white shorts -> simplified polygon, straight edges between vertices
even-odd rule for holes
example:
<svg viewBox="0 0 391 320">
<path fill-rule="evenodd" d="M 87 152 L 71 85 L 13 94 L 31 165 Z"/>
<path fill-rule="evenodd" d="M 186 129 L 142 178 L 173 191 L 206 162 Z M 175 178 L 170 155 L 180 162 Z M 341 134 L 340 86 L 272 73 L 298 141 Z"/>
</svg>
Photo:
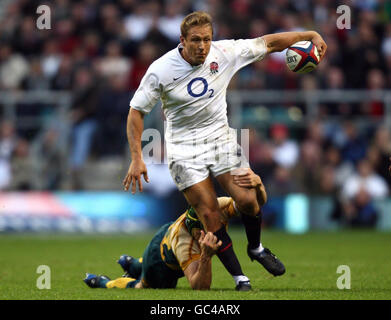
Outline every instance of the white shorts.
<svg viewBox="0 0 391 320">
<path fill-rule="evenodd" d="M 203 140 L 184 143 L 167 143 L 167 148 L 168 164 L 171 175 L 179 190 L 181 191 L 206 179 L 211 173 L 215 177 L 238 168 L 249 168 L 249 163 L 245 156 L 241 147 L 237 142 L 236 134 L 235 130 L 231 129 L 216 137 L 212 137 Z"/>
</svg>

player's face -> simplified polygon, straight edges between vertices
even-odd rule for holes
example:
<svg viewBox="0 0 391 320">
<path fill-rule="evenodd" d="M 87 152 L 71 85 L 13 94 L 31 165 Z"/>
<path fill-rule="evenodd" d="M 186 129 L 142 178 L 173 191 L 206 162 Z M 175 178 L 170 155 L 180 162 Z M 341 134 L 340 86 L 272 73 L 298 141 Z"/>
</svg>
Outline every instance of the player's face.
<svg viewBox="0 0 391 320">
<path fill-rule="evenodd" d="M 204 63 L 208 54 L 209 54 L 212 38 L 212 28 L 208 25 L 201 26 L 195 26 L 190 29 L 189 30 L 186 38 L 181 36 L 180 39 L 183 46 L 183 58 L 187 61 L 192 65 L 198 65 Z"/>
</svg>

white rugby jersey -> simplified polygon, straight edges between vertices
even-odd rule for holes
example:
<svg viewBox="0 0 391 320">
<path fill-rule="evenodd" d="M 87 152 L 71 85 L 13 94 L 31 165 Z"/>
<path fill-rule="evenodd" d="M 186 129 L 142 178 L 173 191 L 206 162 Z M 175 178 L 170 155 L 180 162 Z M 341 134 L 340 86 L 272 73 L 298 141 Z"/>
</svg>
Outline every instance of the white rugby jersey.
<svg viewBox="0 0 391 320">
<path fill-rule="evenodd" d="M 196 66 L 190 65 L 180 54 L 181 45 L 165 54 L 150 65 L 130 103 L 131 107 L 145 114 L 149 113 L 160 98 L 165 116 L 167 120 L 166 141 L 170 143 L 175 143 L 205 139 L 218 134 L 221 129 L 228 127 L 226 96 L 226 90 L 232 77 L 238 70 L 255 61 L 264 59 L 267 50 L 265 42 L 262 38 L 249 39 L 212 41 L 210 51 L 204 63 Z"/>
</svg>

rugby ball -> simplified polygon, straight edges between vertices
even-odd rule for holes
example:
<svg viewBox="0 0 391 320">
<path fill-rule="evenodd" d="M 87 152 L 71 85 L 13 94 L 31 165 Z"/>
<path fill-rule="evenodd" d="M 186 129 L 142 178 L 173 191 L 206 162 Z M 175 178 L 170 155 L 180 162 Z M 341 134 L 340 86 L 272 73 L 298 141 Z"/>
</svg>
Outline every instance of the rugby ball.
<svg viewBox="0 0 391 320">
<path fill-rule="evenodd" d="M 299 41 L 294 44 L 287 49 L 286 54 L 286 63 L 289 69 L 294 72 L 299 73 L 307 73 L 313 71 L 319 63 L 320 59 L 316 46 L 310 41 Z"/>
</svg>

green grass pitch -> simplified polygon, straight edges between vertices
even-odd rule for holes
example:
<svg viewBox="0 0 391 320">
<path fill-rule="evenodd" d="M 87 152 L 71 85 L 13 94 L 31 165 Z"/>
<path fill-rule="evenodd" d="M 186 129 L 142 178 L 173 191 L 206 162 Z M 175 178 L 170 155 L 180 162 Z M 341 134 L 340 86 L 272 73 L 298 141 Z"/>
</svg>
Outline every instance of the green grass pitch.
<svg viewBox="0 0 391 320">
<path fill-rule="evenodd" d="M 37 299 L 53 300 L 62 299 L 79 300 L 112 299 L 145 300 L 166 300 L 171 299 L 190 300 L 216 300 L 313 299 L 339 300 L 362 299 L 391 299 L 391 257 L 390 253 L 391 233 L 360 231 L 331 232 L 296 235 L 267 230 L 263 230 L 262 241 L 265 247 L 269 247 L 284 263 L 287 270 L 286 274 L 280 277 L 274 277 L 269 274 L 256 262 L 251 262 L 246 254 L 246 239 L 244 230 L 231 228 L 230 233 L 244 272 L 251 280 L 253 288 L 252 292 L 235 292 L 233 280 L 216 257 L 213 261 L 213 279 L 211 291 L 192 291 L 184 277 L 179 280 L 177 289 L 158 290 L 154 289 L 141 290 L 127 289 L 90 289 L 82 282 L 85 272 L 104 274 L 112 278 L 121 277 L 122 271 L 116 261 L 120 255 L 126 253 L 137 257 L 141 256 L 153 233 L 130 235 L 78 235 L 6 234 L 0 235 L 0 300 Z M 339 290 L 336 285 L 339 275 L 337 269 L 339 265 L 349 265 L 351 278 L 351 289 Z M 38 289 L 36 285 L 39 275 L 37 269 L 39 265 L 48 265 L 51 271 L 51 289 Z"/>
</svg>

